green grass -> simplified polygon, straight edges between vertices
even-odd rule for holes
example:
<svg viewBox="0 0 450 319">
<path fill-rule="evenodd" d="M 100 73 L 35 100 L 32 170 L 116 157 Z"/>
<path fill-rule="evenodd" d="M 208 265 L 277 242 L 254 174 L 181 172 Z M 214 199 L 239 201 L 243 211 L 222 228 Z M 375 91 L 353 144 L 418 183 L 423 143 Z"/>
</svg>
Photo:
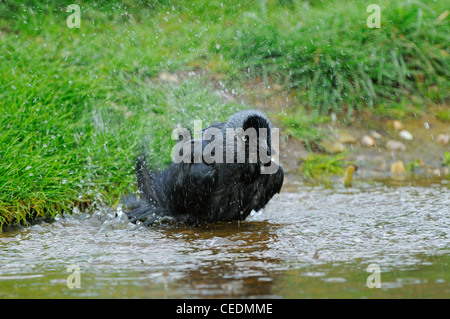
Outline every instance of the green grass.
<svg viewBox="0 0 450 319">
<path fill-rule="evenodd" d="M 448 98 L 449 34 L 448 19 L 444 18 L 447 7 L 444 2 L 396 1 L 381 1 L 381 29 L 371 29 L 366 26 L 366 8 L 370 1 L 322 1 L 314 2 L 286 1 L 286 6 L 281 6 L 278 1 L 262 1 L 251 11 L 244 12 L 239 33 L 232 29 L 219 38 L 223 54 L 230 57 L 253 74 L 259 74 L 297 90 L 301 100 L 312 109 L 325 113 L 332 111 L 338 113 L 346 112 L 349 117 L 354 110 L 375 109 L 381 104 L 399 102 L 405 98 L 417 104 L 442 101 Z"/>
<path fill-rule="evenodd" d="M 450 166 L 450 152 L 446 152 L 445 151 L 444 156 L 443 164 L 447 166 Z"/>
<path fill-rule="evenodd" d="M 283 132 L 300 140 L 304 141 L 306 147 L 309 151 L 313 151 L 319 148 L 324 148 L 319 144 L 324 135 L 323 130 L 317 125 L 329 122 L 330 120 L 330 116 L 324 116 L 305 111 L 302 107 L 296 107 L 295 113 L 285 114 L 275 114 L 275 116 L 280 122 L 283 127 Z"/>
<path fill-rule="evenodd" d="M 58 7 L 36 6 L 11 6 L 1 3 L 0 8 L 0 60 L 0 143 L 0 225 L 26 222 L 40 216 L 51 216 L 71 209 L 74 205 L 87 204 L 100 199 L 109 204 L 115 204 L 122 194 L 135 190 L 134 159 L 144 146 L 149 150 L 149 161 L 154 168 L 165 167 L 170 161 L 170 152 L 174 142 L 170 139 L 172 130 L 178 125 L 192 127 L 194 119 L 201 119 L 205 125 L 222 120 L 243 106 L 224 102 L 213 87 L 203 79 L 188 79 L 177 84 L 161 82 L 153 77 L 163 69 L 169 69 L 178 58 L 170 59 L 161 52 L 169 49 L 163 47 L 153 50 L 158 44 L 155 38 L 147 34 L 157 30 L 150 18 L 147 25 L 123 18 L 124 4 L 114 13 L 114 6 L 106 12 L 89 7 L 83 12 L 81 29 L 69 29 L 65 24 L 66 13 Z M 163 41 L 170 41 L 170 34 L 161 36 Z"/>
<path fill-rule="evenodd" d="M 306 179 L 315 183 L 318 182 L 323 183 L 326 185 L 331 183 L 329 177 L 339 175 L 344 176 L 345 167 L 351 163 L 345 160 L 345 154 L 341 153 L 342 154 L 328 155 L 324 154 L 310 153 L 306 158 L 302 166 L 299 168 L 298 173 L 304 176 Z"/>
<path fill-rule="evenodd" d="M 110 205 L 121 195 L 134 190 L 134 159 L 144 145 L 148 150 L 150 162 L 154 168 L 165 167 L 170 161 L 170 152 L 174 142 L 170 138 L 172 130 L 178 125 L 191 128 L 195 119 L 203 119 L 203 125 L 222 120 L 242 106 L 231 104 L 223 104 L 208 85 L 199 81 L 187 81 L 178 86 L 144 83 L 133 89 L 142 100 L 139 105 L 116 104 L 112 99 L 89 98 L 88 102 L 78 105 L 63 103 L 58 99 L 70 92 L 59 92 L 58 98 L 44 104 L 29 100 L 26 106 L 18 103 L 5 103 L 2 108 L 2 119 L 0 123 L 4 129 L 1 135 L 1 143 L 7 147 L 0 148 L 0 195 L 1 222 L 22 222 L 27 218 L 69 210 L 71 206 L 101 198 Z"/>
<path fill-rule="evenodd" d="M 145 51 L 147 43 L 142 37 L 137 45 L 127 36 L 120 37 L 120 33 L 145 32 L 145 28 L 132 24 L 119 28 L 119 36 L 111 36 L 117 26 L 115 21 L 105 22 L 102 28 L 69 29 L 62 23 L 55 25 L 56 16 L 42 16 L 26 25 L 50 26 L 36 31 L 33 27 L 20 31 L 21 37 L 17 37 L 13 25 L 10 32 L 2 32 L 0 39 L 2 62 L 0 66 L 0 122 L 2 129 L 0 136 L 0 224 L 21 223 L 32 217 L 59 213 L 81 203 L 90 203 L 99 196 L 110 205 L 122 195 L 134 189 L 134 159 L 143 144 L 149 149 L 151 163 L 156 167 L 162 167 L 170 163 L 170 151 L 173 143 L 170 139 L 172 129 L 179 125 L 191 127 L 193 119 L 202 119 L 205 125 L 217 120 L 223 120 L 241 106 L 222 102 L 210 86 L 202 80 L 188 80 L 178 85 L 151 80 L 150 63 L 155 56 Z"/>
<path fill-rule="evenodd" d="M 439 111 L 438 111 L 436 115 L 438 118 L 444 121 L 450 122 L 450 109 L 444 109 Z"/>
<path fill-rule="evenodd" d="M 448 19 L 441 14 L 447 9 L 443 2 L 382 2 L 382 29 L 366 28 L 366 2 L 320 1 L 311 3 L 296 1 L 133 1 L 79 1 L 81 9 L 81 29 L 68 29 L 66 6 L 72 3 L 53 0 L 27 1 L 0 1 L 0 165 L 0 226 L 15 223 L 23 223 L 37 216 L 52 216 L 75 205 L 88 204 L 99 198 L 109 204 L 116 203 L 121 194 L 134 190 L 134 158 L 144 144 L 148 149 L 153 167 L 163 167 L 170 162 L 170 133 L 176 125 L 191 126 L 194 119 L 202 119 L 206 125 L 216 120 L 223 120 L 244 105 L 224 101 L 217 93 L 224 85 L 237 88 L 254 77 L 262 77 L 267 83 L 276 82 L 294 93 L 301 107 L 276 116 L 294 136 L 314 142 L 319 131 L 307 127 L 327 120 L 330 112 L 351 115 L 353 111 L 368 107 L 387 115 L 393 109 L 401 112 L 409 102 L 422 109 L 425 102 L 445 102 L 448 97 Z M 224 83 L 191 78 L 172 83 L 158 81 L 160 72 L 193 71 L 205 70 Z"/>
<path fill-rule="evenodd" d="M 1 222 L 21 222 L 28 218 L 69 210 L 74 205 L 91 201 L 99 197 L 110 205 L 123 194 L 134 190 L 134 159 L 144 145 L 148 150 L 150 162 L 154 168 L 165 167 L 170 161 L 170 151 L 175 142 L 170 139 L 172 130 L 178 125 L 192 128 L 194 119 L 203 119 L 203 125 L 222 120 L 242 106 L 228 103 L 224 105 L 208 84 L 199 80 L 184 82 L 180 85 L 141 83 L 133 83 L 134 98 L 142 99 L 138 105 L 117 104 L 112 97 L 88 98 L 86 103 L 75 104 L 62 102 L 64 96 L 69 95 L 72 88 L 58 92 L 58 98 L 53 97 L 43 105 L 39 100 L 30 99 L 27 103 L 5 103 L 2 107 L 2 118 L 0 122 L 4 129 L 1 135 L 1 144 L 7 146 L 0 149 L 0 195 Z M 14 97 L 9 94 L 6 100 Z"/>
</svg>

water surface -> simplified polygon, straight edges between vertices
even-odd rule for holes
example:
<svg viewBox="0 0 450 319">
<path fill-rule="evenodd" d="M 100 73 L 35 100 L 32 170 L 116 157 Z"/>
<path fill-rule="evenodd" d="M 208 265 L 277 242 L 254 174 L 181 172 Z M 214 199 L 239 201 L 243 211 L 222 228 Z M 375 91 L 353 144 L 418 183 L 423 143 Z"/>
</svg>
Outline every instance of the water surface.
<svg viewBox="0 0 450 319">
<path fill-rule="evenodd" d="M 328 188 L 291 184 L 284 187 L 282 193 L 274 197 L 264 211 L 254 213 L 244 222 L 222 223 L 197 227 L 167 225 L 151 228 L 142 228 L 128 222 L 120 209 L 100 208 L 93 213 L 78 213 L 63 216 L 51 223 L 41 222 L 31 227 L 0 233 L 0 298 L 68 298 L 79 297 L 102 298 L 207 298 L 218 297 L 321 298 L 350 297 L 417 298 L 450 298 L 450 192 L 445 180 L 426 186 L 364 184 L 356 188 Z M 379 266 L 381 288 L 367 288 L 366 281 L 372 273 L 366 272 L 370 263 Z M 66 270 L 71 264 L 80 268 L 80 288 L 68 289 L 67 278 L 74 273 Z"/>
</svg>

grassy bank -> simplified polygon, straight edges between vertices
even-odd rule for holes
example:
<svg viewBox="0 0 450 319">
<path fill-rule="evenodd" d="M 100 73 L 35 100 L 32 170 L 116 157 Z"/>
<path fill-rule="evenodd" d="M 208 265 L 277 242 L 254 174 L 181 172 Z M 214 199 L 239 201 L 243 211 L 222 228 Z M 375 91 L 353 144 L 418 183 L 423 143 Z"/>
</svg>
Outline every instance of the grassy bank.
<svg viewBox="0 0 450 319">
<path fill-rule="evenodd" d="M 326 1 L 309 3 L 305 2 L 286 1 L 284 6 L 268 1 L 260 3 L 259 9 L 243 14 L 241 33 L 227 32 L 220 44 L 226 56 L 230 56 L 253 74 L 260 74 L 289 88 L 294 88 L 301 102 L 317 112 L 323 113 L 334 112 L 339 113 L 346 112 L 349 117 L 353 111 L 365 109 L 378 110 L 389 108 L 394 104 L 411 104 L 423 109 L 423 103 L 443 101 L 448 95 L 448 23 L 444 17 L 448 12 L 443 2 L 431 4 L 425 2 L 383 1 L 379 3 L 381 11 L 381 29 L 367 28 L 366 21 L 369 15 L 366 11 L 369 1 L 350 2 Z"/>
<path fill-rule="evenodd" d="M 99 198 L 110 204 L 116 203 L 120 195 L 134 190 L 134 158 L 143 144 L 150 150 L 151 162 L 156 168 L 169 164 L 171 146 L 170 133 L 176 125 L 192 126 L 193 119 L 203 119 L 204 125 L 223 118 L 245 106 L 222 99 L 225 85 L 240 91 L 241 84 L 258 76 L 268 83 L 277 83 L 295 96 L 298 106 L 281 115 L 281 123 L 287 123 L 304 139 L 317 133 L 303 130 L 310 120 L 296 121 L 297 110 L 304 109 L 313 114 L 311 120 L 333 112 L 351 116 L 355 110 L 370 109 L 381 114 L 389 113 L 390 107 L 403 108 L 411 104 L 423 110 L 427 103 L 438 103 L 448 99 L 448 20 L 443 2 L 430 3 L 381 2 L 382 28 L 374 30 L 366 27 L 366 3 L 332 1 L 308 3 L 296 1 L 201 1 L 176 2 L 172 1 L 81 1 L 81 28 L 68 29 L 66 6 L 59 1 L 0 1 L 0 173 L 0 225 L 23 222 L 34 217 L 52 215 L 82 203 L 90 203 Z M 207 71 L 208 78 L 164 78 L 160 72 Z"/>
</svg>

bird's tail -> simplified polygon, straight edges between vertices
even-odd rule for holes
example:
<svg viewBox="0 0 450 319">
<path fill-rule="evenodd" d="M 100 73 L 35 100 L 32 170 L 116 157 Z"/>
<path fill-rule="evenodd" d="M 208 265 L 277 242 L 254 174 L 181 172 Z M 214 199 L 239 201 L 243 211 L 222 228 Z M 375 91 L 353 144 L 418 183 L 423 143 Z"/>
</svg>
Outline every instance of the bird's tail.
<svg viewBox="0 0 450 319">
<path fill-rule="evenodd" d="M 154 177 L 148 168 L 146 164 L 146 155 L 142 155 L 137 158 L 136 162 L 136 166 L 137 184 L 138 189 L 141 193 L 144 199 L 150 202 L 156 202 L 157 200 L 154 191 L 153 187 L 154 181 Z"/>
<path fill-rule="evenodd" d="M 151 171 L 147 168 L 145 155 L 137 157 L 136 164 L 137 186 L 142 196 L 142 199 L 132 195 L 129 195 L 122 199 L 122 203 L 129 209 L 125 213 L 131 222 L 136 222 L 141 221 L 146 226 L 152 225 L 163 217 L 167 215 L 159 204 L 153 188 L 154 181 L 154 177 Z"/>
</svg>

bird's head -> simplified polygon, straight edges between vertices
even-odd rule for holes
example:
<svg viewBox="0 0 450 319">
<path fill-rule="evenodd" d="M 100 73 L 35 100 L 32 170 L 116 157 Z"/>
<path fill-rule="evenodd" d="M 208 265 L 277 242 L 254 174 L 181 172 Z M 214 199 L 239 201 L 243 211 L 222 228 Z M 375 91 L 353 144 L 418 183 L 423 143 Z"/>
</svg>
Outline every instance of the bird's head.
<svg viewBox="0 0 450 319">
<path fill-rule="evenodd" d="M 246 159 L 250 157 L 250 162 L 254 162 L 249 154 L 256 154 L 256 162 L 266 164 L 270 164 L 271 152 L 272 154 L 271 145 L 271 124 L 267 117 L 262 112 L 251 110 L 246 111 L 242 111 L 235 114 L 228 120 L 226 128 L 234 129 L 237 135 L 244 143 L 245 147 Z"/>
</svg>

